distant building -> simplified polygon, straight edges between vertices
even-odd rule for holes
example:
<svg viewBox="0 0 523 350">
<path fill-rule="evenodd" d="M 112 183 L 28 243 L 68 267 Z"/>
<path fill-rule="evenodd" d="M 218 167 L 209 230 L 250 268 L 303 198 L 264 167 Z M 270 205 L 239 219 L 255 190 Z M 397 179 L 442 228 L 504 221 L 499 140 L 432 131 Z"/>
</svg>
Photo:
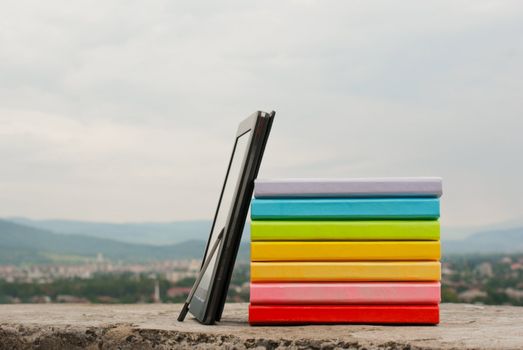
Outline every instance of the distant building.
<svg viewBox="0 0 523 350">
<path fill-rule="evenodd" d="M 110 296 L 99 296 L 96 298 L 98 302 L 107 304 L 111 304 L 118 303 L 118 299 Z"/>
<path fill-rule="evenodd" d="M 69 295 L 57 295 L 56 300 L 57 303 L 89 303 L 89 300 L 85 298 Z"/>
<path fill-rule="evenodd" d="M 478 289 L 471 289 L 466 291 L 459 294 L 458 295 L 459 300 L 467 302 L 471 302 L 476 301 L 479 299 L 483 299 L 487 297 L 487 293 Z"/>
<path fill-rule="evenodd" d="M 173 288 L 169 288 L 166 293 L 169 298 L 172 298 L 180 296 L 185 296 L 189 294 L 191 290 L 191 288 L 189 287 L 171 287 Z"/>
<path fill-rule="evenodd" d="M 160 288 L 158 279 L 156 279 L 155 282 L 153 298 L 153 302 L 157 303 L 161 303 L 160 292 Z"/>
<path fill-rule="evenodd" d="M 97 255 L 96 261 L 98 262 L 96 263 L 103 263 L 104 261 L 103 253 L 99 252 Z"/>
<path fill-rule="evenodd" d="M 50 297 L 45 295 L 44 296 L 40 296 L 36 295 L 38 296 L 34 296 L 30 298 L 31 303 L 51 303 L 51 299 Z"/>
<path fill-rule="evenodd" d="M 482 276 L 485 277 L 492 277 L 493 275 L 493 271 L 492 264 L 489 262 L 484 262 L 477 266 L 475 270 Z"/>
<path fill-rule="evenodd" d="M 512 288 L 507 288 L 506 290 L 505 288 L 505 293 L 509 298 L 514 299 L 523 300 L 523 290 L 520 290 Z"/>
<path fill-rule="evenodd" d="M 450 268 L 451 267 L 446 266 L 442 266 L 442 268 L 441 272 L 443 276 L 450 276 L 455 274 L 455 271 Z"/>
</svg>

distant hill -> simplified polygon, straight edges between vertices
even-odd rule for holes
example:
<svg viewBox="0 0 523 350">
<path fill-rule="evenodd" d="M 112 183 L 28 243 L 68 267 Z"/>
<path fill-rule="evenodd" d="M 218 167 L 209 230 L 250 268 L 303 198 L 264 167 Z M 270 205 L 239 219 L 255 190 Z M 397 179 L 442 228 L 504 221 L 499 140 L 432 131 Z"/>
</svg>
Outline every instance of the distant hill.
<svg viewBox="0 0 523 350">
<path fill-rule="evenodd" d="M 17 217 L 5 219 L 7 221 L 35 228 L 62 234 L 73 235 L 81 235 L 107 239 L 129 243 L 153 245 L 161 245 L 181 243 L 190 240 L 198 240 L 207 241 L 212 221 L 203 220 L 168 222 L 118 223 L 90 222 L 70 220 L 37 220 Z M 243 241 L 248 241 L 249 237 L 249 225 L 245 225 L 245 230 L 243 236 Z"/>
<path fill-rule="evenodd" d="M 491 230 L 474 234 L 462 240 L 447 241 L 443 241 L 443 254 L 449 254 L 472 253 L 519 253 L 523 252 L 523 227 L 515 227 L 517 228 L 495 230 Z"/>
<path fill-rule="evenodd" d="M 509 220 L 495 223 L 491 224 L 476 225 L 458 226 L 450 226 L 442 225 L 442 238 L 450 240 L 462 240 L 475 234 L 481 232 L 495 232 L 507 230 L 516 228 L 523 227 L 523 218 L 517 218 Z"/>
<path fill-rule="evenodd" d="M 102 253 L 106 257 L 113 260 L 134 261 L 139 261 L 194 258 L 201 259 L 206 244 L 206 240 L 189 240 L 180 243 L 162 246 L 128 243 L 107 239 L 77 234 L 60 234 L 0 219 L 0 264 L 17 263 L 44 263 L 59 260 L 70 260 L 86 258 L 95 258 L 98 253 Z M 240 259 L 248 259 L 248 248 L 244 243 L 240 253 Z"/>
<path fill-rule="evenodd" d="M 63 234 L 84 235 L 131 243 L 158 245 L 173 244 L 183 242 L 189 240 L 207 240 L 211 225 L 211 221 L 202 220 L 159 223 L 114 223 L 90 222 L 67 220 L 36 220 L 24 218 L 9 218 L 8 221 L 36 228 Z"/>
</svg>

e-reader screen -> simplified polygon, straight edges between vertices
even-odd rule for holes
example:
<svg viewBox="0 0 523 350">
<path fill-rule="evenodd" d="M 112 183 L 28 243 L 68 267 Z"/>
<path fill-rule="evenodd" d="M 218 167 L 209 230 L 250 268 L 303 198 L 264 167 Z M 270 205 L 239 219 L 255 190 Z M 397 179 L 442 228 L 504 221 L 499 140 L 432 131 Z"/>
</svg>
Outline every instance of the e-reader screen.
<svg viewBox="0 0 523 350">
<path fill-rule="evenodd" d="M 178 321 L 183 321 L 188 311 L 195 316 L 197 320 L 205 324 L 211 324 L 220 320 L 240 243 L 241 237 L 254 187 L 254 179 L 256 178 L 272 123 L 275 112 L 267 113 L 259 111 L 250 116 L 239 124 L 234 142 L 233 152 L 230 156 L 224 183 L 218 203 L 200 272 L 178 317 Z"/>
<path fill-rule="evenodd" d="M 213 246 L 221 230 L 226 226 L 229 212 L 232 207 L 232 202 L 234 198 L 235 191 L 241 176 L 242 165 L 248 150 L 249 142 L 250 130 L 236 138 L 235 144 L 230 167 L 227 174 L 222 196 L 220 201 L 208 246 L 209 247 Z M 210 286 L 214 269 L 218 258 L 218 254 L 214 254 L 204 274 L 194 297 L 204 304 Z M 220 246 L 225 240 L 225 236 L 221 241 Z M 204 260 L 208 257 L 205 255 Z M 226 230 L 223 234 L 227 234 Z"/>
</svg>

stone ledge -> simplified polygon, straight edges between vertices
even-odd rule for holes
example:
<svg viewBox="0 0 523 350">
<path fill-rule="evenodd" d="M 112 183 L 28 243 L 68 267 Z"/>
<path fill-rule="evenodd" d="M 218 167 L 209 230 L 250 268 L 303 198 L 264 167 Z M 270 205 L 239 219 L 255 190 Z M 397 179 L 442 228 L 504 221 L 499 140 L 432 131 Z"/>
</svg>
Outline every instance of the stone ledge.
<svg viewBox="0 0 523 350">
<path fill-rule="evenodd" d="M 173 304 L 107 305 L 26 304 L 22 305 L 0 305 L 0 349 L 116 349 L 212 349 L 218 347 L 239 349 L 254 348 L 330 349 L 341 348 L 364 349 L 523 349 L 523 307 L 497 306 L 481 306 L 462 304 L 443 304 L 441 308 L 441 324 L 437 326 L 377 326 L 359 325 L 268 327 L 250 327 L 247 323 L 247 304 L 227 304 L 222 322 L 216 326 L 204 326 L 189 317 L 183 324 L 175 320 L 182 305 Z"/>
</svg>

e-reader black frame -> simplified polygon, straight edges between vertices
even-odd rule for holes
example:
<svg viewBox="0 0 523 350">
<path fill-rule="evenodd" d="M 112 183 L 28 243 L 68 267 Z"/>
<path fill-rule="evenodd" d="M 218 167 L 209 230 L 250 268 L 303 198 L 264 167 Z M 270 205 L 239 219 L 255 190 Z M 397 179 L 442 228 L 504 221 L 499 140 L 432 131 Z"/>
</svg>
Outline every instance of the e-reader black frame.
<svg viewBox="0 0 523 350">
<path fill-rule="evenodd" d="M 236 185 L 232 203 L 228 213 L 222 241 L 217 252 L 218 256 L 213 270 L 210 285 L 203 303 L 199 298 L 193 298 L 190 303 L 189 310 L 197 320 L 204 324 L 212 324 L 220 320 L 226 299 L 228 289 L 240 243 L 254 187 L 254 181 L 257 175 L 273 120 L 275 112 L 267 113 L 258 111 L 240 123 L 236 134 L 234 146 L 230 159 L 226 175 L 215 214 L 204 256 L 204 262 L 208 257 L 207 256 L 220 207 L 224 190 L 227 183 L 232 162 L 234 158 L 238 139 L 250 131 L 247 151 L 242 162 L 239 180 Z"/>
</svg>

